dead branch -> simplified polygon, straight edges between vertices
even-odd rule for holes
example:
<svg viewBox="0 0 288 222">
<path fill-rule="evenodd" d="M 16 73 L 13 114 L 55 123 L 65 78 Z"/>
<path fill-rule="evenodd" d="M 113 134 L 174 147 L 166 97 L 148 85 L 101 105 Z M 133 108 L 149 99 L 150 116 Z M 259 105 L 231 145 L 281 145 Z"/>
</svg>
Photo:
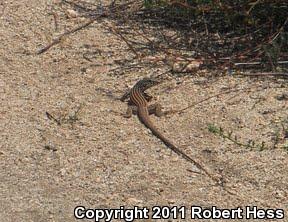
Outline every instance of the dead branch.
<svg viewBox="0 0 288 222">
<path fill-rule="evenodd" d="M 99 18 L 107 15 L 108 14 L 104 13 L 95 18 L 91 19 L 85 23 L 71 30 L 65 32 L 55 39 L 49 44 L 43 48 L 37 51 L 39 52 L 35 53 L 38 55 L 43 53 L 50 49 L 53 46 L 61 42 L 61 41 L 64 37 L 74 33 L 88 26 L 94 22 Z"/>
<path fill-rule="evenodd" d="M 245 62 L 247 63 L 244 62 L 242 63 L 234 63 L 235 66 L 246 65 L 260 65 L 263 63 L 259 62 Z M 279 61 L 277 62 L 275 63 L 277 64 L 288 64 L 288 61 Z"/>
<path fill-rule="evenodd" d="M 186 107 L 182 109 L 178 110 L 174 110 L 165 112 L 165 115 L 169 115 L 177 113 L 180 114 L 193 107 L 200 104 L 213 98 L 218 97 L 222 95 L 227 94 L 234 92 L 239 92 L 237 91 L 246 90 L 244 89 L 238 88 L 240 89 L 233 89 L 223 92 L 219 93 L 203 99 L 198 102 L 197 102 Z"/>
<path fill-rule="evenodd" d="M 111 5 L 107 7 L 107 9 L 102 12 L 95 15 L 91 18 L 85 23 L 77 27 L 72 29 L 65 32 L 55 39 L 49 44 L 36 52 L 37 55 L 41 54 L 45 52 L 55 45 L 60 43 L 61 41 L 64 37 L 74 33 L 85 28 L 93 23 L 98 19 L 103 17 L 107 17 L 112 14 L 115 14 L 115 11 L 120 8 L 125 7 L 134 3 L 134 1 L 129 2 L 121 5 L 114 6 L 114 2 L 115 4 L 114 0 Z M 112 7 L 113 6 L 115 7 Z"/>
<path fill-rule="evenodd" d="M 135 55 L 137 59 L 139 58 L 139 54 L 138 53 L 130 43 L 121 33 L 114 25 L 112 28 L 111 26 L 111 30 L 125 42 L 129 48 Z"/>
<path fill-rule="evenodd" d="M 271 76 L 286 77 L 286 78 L 288 77 L 288 73 L 274 73 L 265 72 L 261 73 L 235 73 L 235 75 L 250 76 L 259 76 L 257 77 Z"/>
</svg>

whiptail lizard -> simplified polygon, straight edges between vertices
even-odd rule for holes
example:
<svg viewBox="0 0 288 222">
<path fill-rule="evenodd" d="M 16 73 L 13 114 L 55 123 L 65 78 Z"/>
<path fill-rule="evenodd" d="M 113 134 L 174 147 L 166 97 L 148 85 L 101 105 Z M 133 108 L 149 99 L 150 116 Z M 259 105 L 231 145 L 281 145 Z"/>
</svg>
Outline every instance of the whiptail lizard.
<svg viewBox="0 0 288 222">
<path fill-rule="evenodd" d="M 131 117 L 133 113 L 137 113 L 139 120 L 157 137 L 168 147 L 177 154 L 188 161 L 195 165 L 199 169 L 203 171 L 211 178 L 218 183 L 221 183 L 220 178 L 210 174 L 202 165 L 190 157 L 178 148 L 169 140 L 157 129 L 149 118 L 149 114 L 153 113 L 160 117 L 163 114 L 161 110 L 161 106 L 158 104 L 148 106 L 148 102 L 150 101 L 152 97 L 148 96 L 145 92 L 147 89 L 160 83 L 160 82 L 153 79 L 148 78 L 144 78 L 136 83 L 132 89 L 128 92 L 123 95 L 120 100 L 123 101 L 127 98 L 130 97 L 129 105 L 126 113 L 125 117 Z"/>
</svg>

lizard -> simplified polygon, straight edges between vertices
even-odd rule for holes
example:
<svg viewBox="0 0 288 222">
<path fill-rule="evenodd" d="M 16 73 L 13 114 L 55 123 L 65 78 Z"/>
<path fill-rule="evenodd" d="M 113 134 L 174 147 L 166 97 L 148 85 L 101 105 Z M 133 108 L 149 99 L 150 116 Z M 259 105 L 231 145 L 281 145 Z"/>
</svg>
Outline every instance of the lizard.
<svg viewBox="0 0 288 222">
<path fill-rule="evenodd" d="M 132 89 L 126 92 L 119 100 L 124 101 L 128 98 L 130 98 L 128 104 L 128 108 L 126 113 L 124 116 L 128 118 L 132 116 L 132 114 L 136 114 L 141 122 L 159 139 L 169 148 L 178 155 L 196 166 L 200 170 L 201 170 L 206 174 L 212 179 L 218 183 L 221 183 L 220 178 L 213 175 L 198 162 L 189 156 L 177 147 L 155 127 L 149 116 L 150 114 L 154 114 L 157 116 L 163 116 L 162 108 L 160 104 L 148 105 L 148 104 L 152 97 L 145 93 L 146 90 L 154 86 L 159 84 L 160 82 L 155 79 L 149 78 L 144 78 L 136 83 Z"/>
</svg>

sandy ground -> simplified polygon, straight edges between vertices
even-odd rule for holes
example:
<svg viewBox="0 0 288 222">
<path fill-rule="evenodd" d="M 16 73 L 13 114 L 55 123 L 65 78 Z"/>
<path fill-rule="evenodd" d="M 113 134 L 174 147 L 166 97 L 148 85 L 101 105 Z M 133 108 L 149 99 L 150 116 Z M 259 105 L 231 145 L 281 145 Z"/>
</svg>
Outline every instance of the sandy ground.
<svg viewBox="0 0 288 222">
<path fill-rule="evenodd" d="M 238 78 L 229 76 L 210 78 L 196 76 L 183 79 L 174 77 L 151 90 L 166 110 L 176 110 L 199 101 L 229 88 L 243 88 L 244 90 L 216 97 L 192 107 L 182 114 L 176 114 L 160 118 L 151 117 L 159 129 L 185 152 L 204 164 L 209 169 L 222 175 L 227 181 L 226 185 L 234 194 L 228 193 L 206 176 L 192 172 L 197 168 L 171 152 L 140 123 L 136 117 L 127 119 L 120 115 L 126 111 L 126 104 L 114 99 L 105 92 L 111 93 L 117 98 L 138 80 L 145 76 L 153 74 L 149 69 L 133 73 L 128 71 L 123 75 L 113 75 L 109 70 L 114 67 L 117 59 L 131 56 L 125 44 L 104 27 L 109 21 L 95 23 L 87 28 L 68 37 L 62 42 L 41 55 L 35 55 L 35 51 L 48 44 L 56 35 L 82 22 L 74 18 L 60 18 L 58 30 L 55 30 L 54 18 L 49 12 L 54 3 L 50 1 L 38 0 L 0 1 L 0 186 L 0 221 L 76 221 L 73 215 L 74 208 L 79 204 L 89 208 L 112 208 L 140 206 L 150 208 L 157 205 L 166 206 L 184 206 L 188 208 L 193 205 L 205 207 L 232 208 L 251 206 L 284 210 L 286 214 L 284 219 L 277 221 L 288 221 L 288 152 L 283 149 L 288 140 L 283 139 L 273 149 L 273 136 L 277 130 L 281 132 L 281 124 L 287 116 L 287 100 L 276 99 L 287 91 L 287 81 L 264 79 Z M 242 143 L 251 139 L 258 143 L 265 142 L 267 147 L 264 151 L 242 147 L 209 132 L 207 124 L 214 124 L 234 133 Z M 101 49 L 103 54 L 90 62 L 82 58 L 84 53 L 95 51 Z M 61 123 L 47 117 L 46 111 Z"/>
</svg>

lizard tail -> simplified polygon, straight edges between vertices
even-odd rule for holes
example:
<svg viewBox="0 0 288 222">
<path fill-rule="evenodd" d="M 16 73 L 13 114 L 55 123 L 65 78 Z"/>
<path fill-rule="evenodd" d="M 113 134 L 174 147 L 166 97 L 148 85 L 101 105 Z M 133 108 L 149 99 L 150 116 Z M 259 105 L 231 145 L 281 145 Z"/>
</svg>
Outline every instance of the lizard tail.
<svg viewBox="0 0 288 222">
<path fill-rule="evenodd" d="M 190 157 L 173 144 L 172 142 L 165 137 L 163 135 L 155 126 L 151 120 L 150 120 L 148 111 L 146 106 L 146 108 L 142 108 L 138 109 L 138 116 L 141 122 L 149 129 L 150 129 L 153 134 L 158 138 L 167 146 L 174 152 L 180 156 L 193 164 L 199 169 L 203 171 L 208 175 L 210 175 L 210 173 L 198 162 Z"/>
</svg>

